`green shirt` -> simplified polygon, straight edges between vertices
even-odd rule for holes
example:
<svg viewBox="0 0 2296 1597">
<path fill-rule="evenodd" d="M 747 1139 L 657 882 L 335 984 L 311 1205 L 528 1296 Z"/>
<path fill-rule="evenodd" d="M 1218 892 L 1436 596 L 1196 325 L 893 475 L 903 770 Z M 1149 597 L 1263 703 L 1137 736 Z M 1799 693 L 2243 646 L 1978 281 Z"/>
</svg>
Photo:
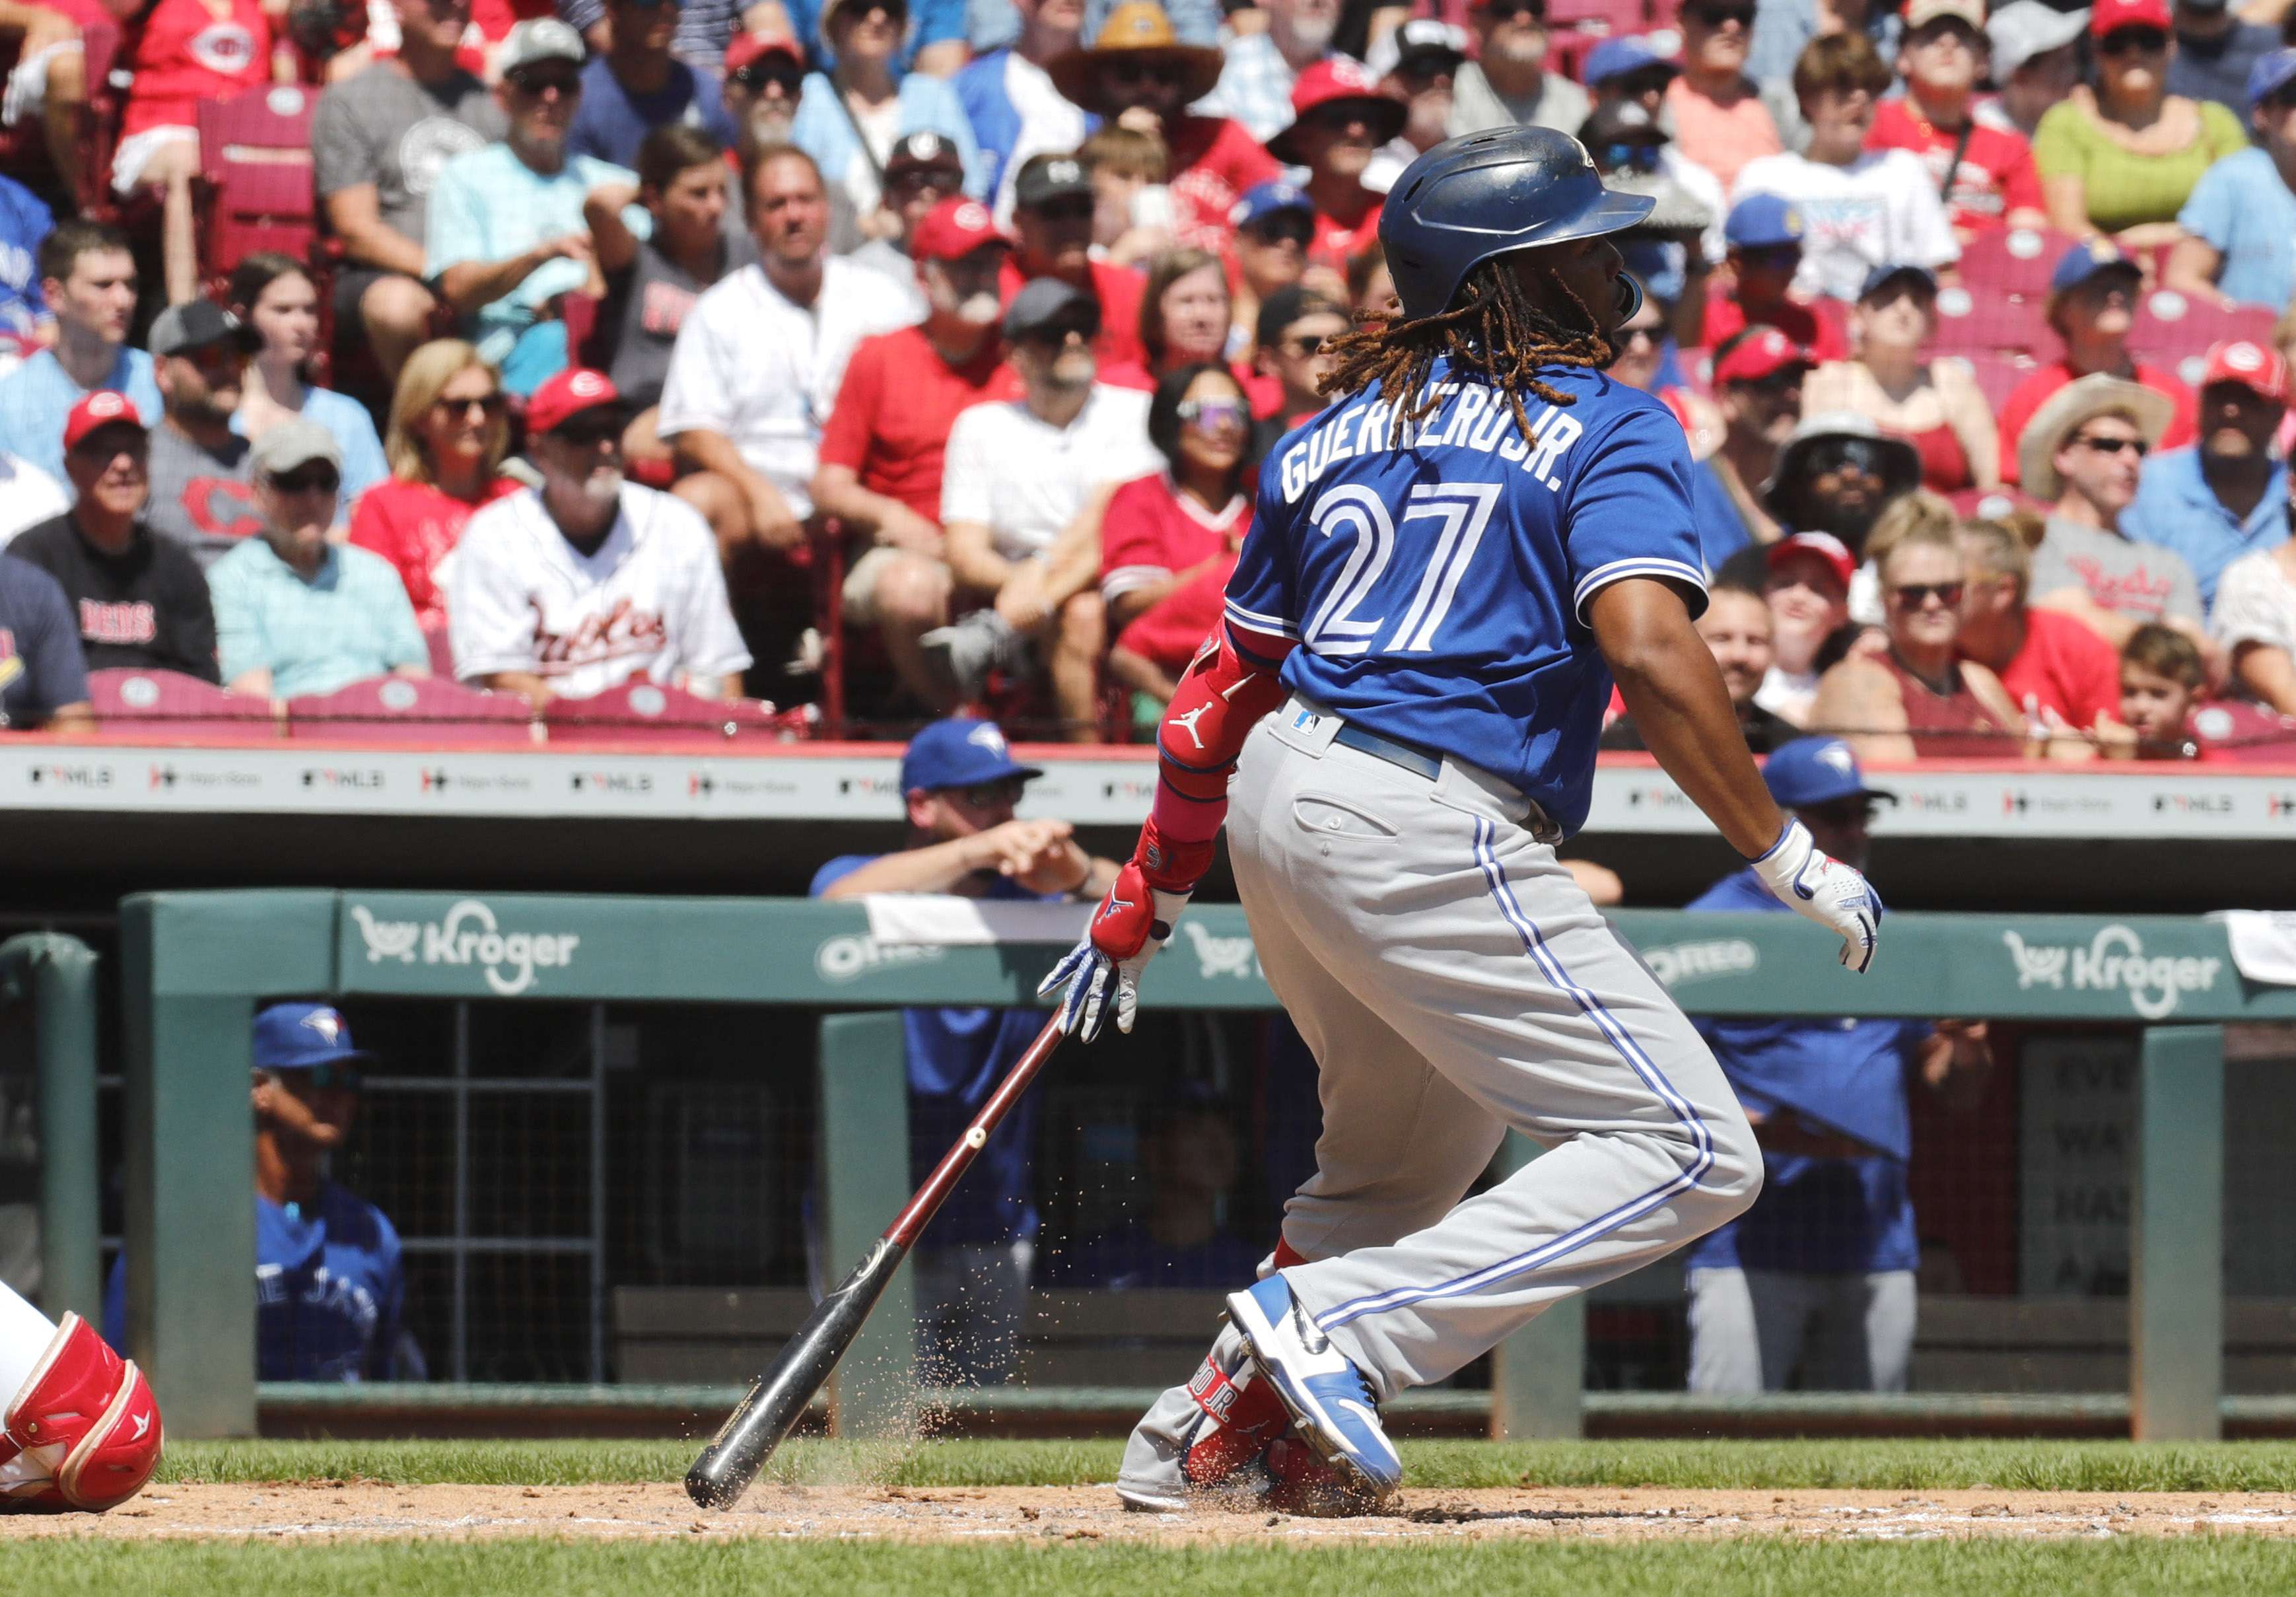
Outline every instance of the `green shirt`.
<svg viewBox="0 0 2296 1597">
<path fill-rule="evenodd" d="M 308 582 L 276 554 L 262 536 L 249 537 L 209 570 L 208 580 L 215 615 L 223 680 L 227 684 L 250 670 L 267 667 L 273 673 L 275 698 L 327 694 L 355 682 L 384 675 L 400 666 L 429 663 L 428 648 L 397 572 L 388 561 L 362 548 L 331 545 L 317 575 Z"/>
<path fill-rule="evenodd" d="M 2199 138 L 2185 149 L 2164 155 L 2138 155 L 2114 142 L 2092 114 L 2070 100 L 2052 107 L 2038 123 L 2032 147 L 2040 177 L 2079 177 L 2084 180 L 2088 218 L 2097 228 L 2111 234 L 2145 223 L 2173 221 L 2204 171 L 2216 161 L 2251 146 L 2246 132 L 2231 111 L 2215 101 L 2199 102 L 2202 129 Z"/>
</svg>

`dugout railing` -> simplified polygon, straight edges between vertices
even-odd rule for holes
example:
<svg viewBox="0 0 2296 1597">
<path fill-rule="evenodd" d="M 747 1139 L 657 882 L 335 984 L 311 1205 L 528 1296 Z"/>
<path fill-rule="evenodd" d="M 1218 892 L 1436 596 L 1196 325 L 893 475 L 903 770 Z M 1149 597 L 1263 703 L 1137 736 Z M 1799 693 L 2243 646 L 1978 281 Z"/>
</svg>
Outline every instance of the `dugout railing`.
<svg viewBox="0 0 2296 1597">
<path fill-rule="evenodd" d="M 259 1001 L 283 996 L 782 1005 L 834 1011 L 820 1024 L 816 1180 L 824 1256 L 856 1258 L 907 1194 L 906 1103 L 898 1005 L 1029 1003 L 1062 942 L 881 943 L 862 905 L 808 901 L 262 890 L 138 895 L 122 903 L 127 1338 L 179 1436 L 246 1436 L 256 1430 L 252 1130 L 245 1104 L 251 1011 Z M 1902 915 L 1891 918 L 1876 971 L 1859 979 L 1836 967 L 1831 936 L 1795 918 L 1620 910 L 1613 918 L 1693 1013 L 1938 1017 L 2141 1025 L 2138 1122 L 2132 1163 L 2129 1428 L 2138 1438 L 2214 1437 L 2223 1425 L 2224 1023 L 2296 1021 L 2296 989 L 2244 982 L 2217 922 L 2153 917 Z M 1494 1355 L 1491 1428 L 1502 1436 L 1577 1434 L 1582 1320 L 1568 1305 L 1521 1330 Z M 1185 1009 L 1271 1009 L 1240 909 L 1201 904 L 1143 984 L 1144 1005 Z M 832 1426 L 855 1433 L 907 1424 L 915 1403 L 906 1285 L 888 1294 L 832 1394 Z M 51 1193 L 51 1203 L 94 1202 L 92 1157 L 79 1194 Z"/>
</svg>

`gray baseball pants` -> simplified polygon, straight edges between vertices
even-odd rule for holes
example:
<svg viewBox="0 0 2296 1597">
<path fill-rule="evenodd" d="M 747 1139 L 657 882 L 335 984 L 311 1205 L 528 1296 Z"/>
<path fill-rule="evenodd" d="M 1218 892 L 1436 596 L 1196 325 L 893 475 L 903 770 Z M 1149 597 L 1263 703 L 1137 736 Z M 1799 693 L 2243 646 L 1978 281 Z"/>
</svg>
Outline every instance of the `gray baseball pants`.
<svg viewBox="0 0 2296 1597">
<path fill-rule="evenodd" d="M 1912 1272 L 1818 1272 L 1700 1267 L 1687 1272 L 1692 1341 L 1688 1388 L 1694 1393 L 1738 1395 L 1786 1389 L 1798 1365 L 1808 1390 L 1906 1391 L 1916 1324 L 1915 1274 Z"/>
<path fill-rule="evenodd" d="M 1382 1398 L 1447 1377 L 1557 1300 L 1647 1264 L 1741 1213 L 1759 1191 L 1763 1161 L 1749 1125 L 1711 1053 L 1649 969 L 1603 918 L 1532 828 L 1544 820 L 1515 787 L 1452 759 L 1434 781 L 1332 740 L 1341 721 L 1297 696 L 1250 735 L 1232 790 L 1226 832 L 1237 881 L 1265 975 L 1318 1060 L 1323 1122 L 1316 1173 L 1287 1204 L 1283 1236 L 1310 1263 L 1283 1271 L 1293 1293 Z M 1192 1404 L 1178 1388 L 1150 1411 L 1127 1454 L 1126 1481 L 1144 1485 L 1174 1455 Z M 1492 1189 L 1462 1202 L 1511 1126 L 1551 1150 Z"/>
</svg>

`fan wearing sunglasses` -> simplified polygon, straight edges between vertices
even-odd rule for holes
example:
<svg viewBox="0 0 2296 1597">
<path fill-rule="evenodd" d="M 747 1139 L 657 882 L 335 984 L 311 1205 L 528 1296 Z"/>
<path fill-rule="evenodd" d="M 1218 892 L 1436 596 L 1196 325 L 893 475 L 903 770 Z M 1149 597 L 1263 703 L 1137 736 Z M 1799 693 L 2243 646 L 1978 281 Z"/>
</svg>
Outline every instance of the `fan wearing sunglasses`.
<svg viewBox="0 0 2296 1597">
<path fill-rule="evenodd" d="M 2120 523 L 2136 494 L 2144 461 L 2170 420 L 2171 402 L 2150 388 L 2103 375 L 2090 375 L 2062 388 L 2037 414 L 2023 440 L 2025 491 L 2050 507 L 2043 539 L 2032 553 L 2031 603 L 2074 617 L 2117 649 L 2144 623 L 2164 623 L 2185 633 L 2210 653 L 2212 672 L 2221 680 L 2221 663 L 2202 627 L 2202 600 L 2192 570 L 2181 556 L 2159 545 L 2134 540 Z M 2259 400 L 2251 434 L 2260 434 L 2259 454 L 2277 416 Z"/>
<path fill-rule="evenodd" d="M 398 573 L 390 562 L 367 550 L 331 541 L 343 465 L 340 448 L 324 426 L 297 416 L 274 424 L 249 452 L 257 508 L 263 521 L 261 536 L 245 539 L 209 570 L 222 679 L 229 691 L 280 699 L 325 694 L 387 673 L 415 678 L 430 676 L 430 651 Z"/>
<path fill-rule="evenodd" d="M 1916 266 L 1936 271 L 1957 261 L 1961 250 L 1939 197 L 1938 184 L 1920 158 L 1906 149 L 1867 150 L 1879 98 L 1892 84 L 1891 75 L 1863 34 L 1843 33 L 1812 39 L 1795 65 L 1792 85 L 1810 136 L 1802 153 L 1784 152 L 1750 162 L 1740 171 L 1734 194 L 1775 193 L 1799 207 L 1808 226 L 1796 285 L 1806 292 L 1856 301 L 1870 272 L 1883 265 Z"/>
<path fill-rule="evenodd" d="M 1365 68 L 1345 57 L 1334 56 L 1302 71 L 1292 90 L 1293 120 L 1266 144 L 1275 160 L 1307 169 L 1305 189 L 1316 207 L 1315 233 L 1308 250 L 1308 264 L 1343 272 L 1348 260 L 1376 241 L 1383 196 L 1364 184 L 1363 177 L 1380 149 L 1400 134 L 1408 117 L 1405 105 L 1382 91 Z"/>
<path fill-rule="evenodd" d="M 2233 111 L 2214 100 L 2196 100 L 2168 92 L 2168 76 L 2177 48 L 2169 0 L 2098 0 L 2090 15 L 2095 78 L 2045 114 L 2035 134 L 2034 152 L 2051 224 L 2079 238 L 2105 232 L 2132 251 L 2172 243 L 2183 235 L 2175 219 L 2206 169 L 2217 161 L 2249 147 L 2248 135 Z"/>
<path fill-rule="evenodd" d="M 985 173 L 968 118 L 954 86 L 945 78 L 902 68 L 899 58 L 912 22 L 906 0 L 827 0 L 819 24 L 820 44 L 835 63 L 828 73 L 813 72 L 806 79 L 791 134 L 792 143 L 813 157 L 829 185 L 844 189 L 865 224 L 878 210 L 891 146 L 904 136 L 928 129 L 947 140 L 956 151 L 967 175 L 967 192 L 978 194 L 985 185 Z"/>
<path fill-rule="evenodd" d="M 269 1005 L 254 1017 L 251 1046 L 255 1162 L 257 1373 L 260 1379 L 342 1382 L 427 1379 L 420 1350 L 400 1329 L 406 1289 L 398 1234 L 382 1210 L 329 1178 L 328 1156 L 347 1154 L 357 1124 L 364 1074 L 377 1056 L 355 1046 L 348 1023 L 332 1006 L 292 1000 Z M 106 1291 L 104 1322 L 107 1341 L 125 1344 L 127 1260 L 124 1253 L 114 1264 Z"/>
<path fill-rule="evenodd" d="M 1346 305 L 1303 284 L 1295 284 L 1273 293 L 1260 307 L 1257 328 L 1259 368 L 1280 385 L 1281 404 L 1260 422 L 1253 449 L 1255 459 L 1300 421 L 1322 410 L 1325 401 L 1318 385 L 1337 366 L 1332 345 L 1351 327 Z"/>
<path fill-rule="evenodd" d="M 1587 116 L 1592 103 L 1586 90 L 1562 72 L 1545 70 L 1550 39 L 1545 0 L 1480 0 L 1468 8 L 1467 22 L 1480 42 L 1475 60 L 1462 64 L 1456 76 L 1449 136 L 1521 125 L 1550 127 L 1569 133 Z"/>
<path fill-rule="evenodd" d="M 1693 0 L 1680 12 L 1679 24 L 1683 37 L 1682 72 L 1666 87 L 1665 99 L 1677 143 L 1686 158 L 1712 173 L 1726 190 L 1733 193 L 1739 171 L 1751 161 L 1778 152 L 1784 148 L 1775 119 L 1746 69 L 1756 12 L 1755 0 Z"/>
</svg>

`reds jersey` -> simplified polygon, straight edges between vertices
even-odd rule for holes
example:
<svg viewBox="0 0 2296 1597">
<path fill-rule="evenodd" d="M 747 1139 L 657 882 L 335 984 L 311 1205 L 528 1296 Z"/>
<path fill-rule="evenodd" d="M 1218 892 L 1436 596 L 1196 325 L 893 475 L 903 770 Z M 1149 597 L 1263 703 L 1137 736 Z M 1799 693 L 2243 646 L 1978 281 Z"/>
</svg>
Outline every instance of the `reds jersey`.
<svg viewBox="0 0 2296 1597">
<path fill-rule="evenodd" d="M 1433 414 L 1390 447 L 1390 408 L 1374 388 L 1339 402 L 1282 439 L 1261 469 L 1256 519 L 1227 590 L 1226 618 L 1236 629 L 1299 640 L 1282 669 L 1285 684 L 1379 734 L 1466 761 L 1521 787 L 1568 832 L 1584 822 L 1610 676 L 1584 618 L 1589 600 L 1605 585 L 1631 576 L 1669 580 L 1702 612 L 1705 580 L 1690 505 L 1690 459 L 1682 429 L 1659 399 L 1585 368 L 1549 367 L 1540 375 L 1575 403 L 1561 408 L 1525 396 L 1533 436 L 1526 440 L 1497 391 L 1480 382 L 1458 383 L 1439 360 L 1431 381 L 1441 396 Z"/>
<path fill-rule="evenodd" d="M 226 16 L 219 20 L 202 0 L 160 0 L 145 20 L 133 62 L 135 78 L 123 114 L 122 133 L 132 134 L 157 126 L 193 126 L 201 101 L 226 99 L 266 80 L 272 37 L 269 21 L 257 0 L 233 0 Z"/>
<path fill-rule="evenodd" d="M 543 675 L 560 696 L 587 698 L 642 675 L 666 686 L 691 678 L 720 678 L 745 668 L 751 661 L 730 612 L 715 539 L 700 513 L 669 495 L 627 483 L 621 490 L 619 516 L 594 554 L 585 556 L 568 542 L 530 489 L 478 510 L 443 569 L 455 675 L 469 681 L 501 671 Z"/>
</svg>

